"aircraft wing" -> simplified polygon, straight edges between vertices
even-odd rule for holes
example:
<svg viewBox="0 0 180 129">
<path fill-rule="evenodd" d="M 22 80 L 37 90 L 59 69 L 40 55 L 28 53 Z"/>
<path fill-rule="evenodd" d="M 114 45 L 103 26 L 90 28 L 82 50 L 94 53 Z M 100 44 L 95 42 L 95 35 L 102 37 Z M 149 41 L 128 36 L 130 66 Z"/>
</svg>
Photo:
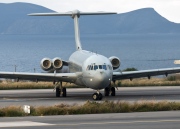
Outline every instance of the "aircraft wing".
<svg viewBox="0 0 180 129">
<path fill-rule="evenodd" d="M 158 69 L 146 70 L 136 71 L 120 72 L 113 72 L 113 80 L 117 80 L 128 79 L 132 80 L 134 78 L 148 77 L 149 78 L 152 76 L 162 75 L 166 75 L 167 76 L 169 74 L 176 73 L 180 73 L 180 67 L 175 67 L 177 68 L 172 68 Z"/>
<path fill-rule="evenodd" d="M 71 83 L 75 82 L 78 77 L 81 73 L 33 73 L 17 72 L 0 72 L 0 78 L 12 79 L 23 80 L 41 81 L 58 81 L 71 82 Z"/>
</svg>

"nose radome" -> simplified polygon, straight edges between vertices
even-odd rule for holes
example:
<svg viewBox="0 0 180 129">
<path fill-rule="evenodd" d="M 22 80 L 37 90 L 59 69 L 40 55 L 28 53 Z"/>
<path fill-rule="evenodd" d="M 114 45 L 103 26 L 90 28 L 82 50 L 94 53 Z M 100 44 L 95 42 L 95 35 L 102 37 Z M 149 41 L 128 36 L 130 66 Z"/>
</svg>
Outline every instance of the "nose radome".
<svg viewBox="0 0 180 129">
<path fill-rule="evenodd" d="M 98 71 L 100 72 L 96 72 L 98 73 L 96 74 L 95 79 L 97 83 L 98 87 L 99 87 L 103 89 L 105 87 L 107 86 L 105 85 L 109 85 L 109 81 L 110 81 L 106 72 L 102 71 Z"/>
<path fill-rule="evenodd" d="M 103 74 L 105 72 L 103 70 L 99 70 L 100 74 Z"/>
<path fill-rule="evenodd" d="M 99 72 L 101 73 L 96 76 L 97 78 L 96 77 L 97 81 L 102 82 L 106 79 L 106 76 L 104 72 Z"/>
<path fill-rule="evenodd" d="M 106 88 L 110 83 L 111 82 L 111 78 L 109 74 L 107 74 L 109 73 L 103 70 L 97 70 L 93 75 L 92 77 L 86 78 L 85 78 L 84 82 L 85 82 L 87 87 L 98 90 Z"/>
</svg>

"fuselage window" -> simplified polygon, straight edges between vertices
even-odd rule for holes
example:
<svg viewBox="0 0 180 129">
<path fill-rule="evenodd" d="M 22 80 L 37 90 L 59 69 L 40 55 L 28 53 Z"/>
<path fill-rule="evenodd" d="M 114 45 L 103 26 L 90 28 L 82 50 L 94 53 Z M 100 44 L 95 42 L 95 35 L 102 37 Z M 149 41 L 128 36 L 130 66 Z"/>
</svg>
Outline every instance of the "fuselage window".
<svg viewBox="0 0 180 129">
<path fill-rule="evenodd" d="M 97 70 L 98 68 L 98 66 L 96 65 L 94 65 L 94 70 Z"/>
</svg>

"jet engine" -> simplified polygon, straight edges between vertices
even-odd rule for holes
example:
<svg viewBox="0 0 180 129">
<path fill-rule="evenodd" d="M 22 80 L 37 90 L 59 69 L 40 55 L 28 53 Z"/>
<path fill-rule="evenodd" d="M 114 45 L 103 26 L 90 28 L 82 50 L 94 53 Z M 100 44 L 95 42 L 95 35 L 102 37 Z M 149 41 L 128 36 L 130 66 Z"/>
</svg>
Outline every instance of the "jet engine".
<svg viewBox="0 0 180 129">
<path fill-rule="evenodd" d="M 111 62 L 113 69 L 114 70 L 119 68 L 121 63 L 119 58 L 114 56 L 110 57 L 109 59 Z"/>
<path fill-rule="evenodd" d="M 57 57 L 52 60 L 52 65 L 55 70 L 59 70 L 62 69 L 63 65 L 63 61 L 59 58 Z"/>
<path fill-rule="evenodd" d="M 43 58 L 41 61 L 41 67 L 43 70 L 53 72 L 55 70 L 61 70 L 63 66 L 63 61 L 59 58 L 57 57 L 52 60 L 48 58 Z"/>
<path fill-rule="evenodd" d="M 46 71 L 48 71 L 52 69 L 53 67 L 52 66 L 51 59 L 47 58 L 43 58 L 41 61 L 41 68 Z"/>
</svg>

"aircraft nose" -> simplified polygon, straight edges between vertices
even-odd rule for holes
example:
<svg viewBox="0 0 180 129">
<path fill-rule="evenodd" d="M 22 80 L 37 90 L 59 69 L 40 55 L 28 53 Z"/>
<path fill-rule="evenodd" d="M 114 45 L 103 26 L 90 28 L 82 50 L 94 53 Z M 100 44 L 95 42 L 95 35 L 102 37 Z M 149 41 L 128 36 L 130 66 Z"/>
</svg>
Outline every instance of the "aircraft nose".
<svg viewBox="0 0 180 129">
<path fill-rule="evenodd" d="M 91 76 L 85 77 L 83 81 L 86 86 L 93 89 L 98 90 L 106 88 L 111 82 L 112 74 L 110 72 L 103 70 L 96 70 Z"/>
<path fill-rule="evenodd" d="M 98 71 L 96 74 L 98 75 L 99 72 L 99 76 L 97 76 L 97 79 L 99 79 L 99 81 L 103 81 L 107 76 L 107 74 L 102 70 Z"/>
<path fill-rule="evenodd" d="M 105 71 L 101 70 L 102 71 L 97 71 L 94 78 L 95 82 L 95 87 L 96 85 L 97 89 L 102 89 L 108 86 L 111 81 L 110 77 Z"/>
</svg>

